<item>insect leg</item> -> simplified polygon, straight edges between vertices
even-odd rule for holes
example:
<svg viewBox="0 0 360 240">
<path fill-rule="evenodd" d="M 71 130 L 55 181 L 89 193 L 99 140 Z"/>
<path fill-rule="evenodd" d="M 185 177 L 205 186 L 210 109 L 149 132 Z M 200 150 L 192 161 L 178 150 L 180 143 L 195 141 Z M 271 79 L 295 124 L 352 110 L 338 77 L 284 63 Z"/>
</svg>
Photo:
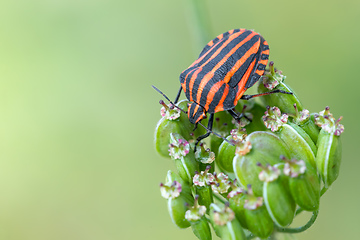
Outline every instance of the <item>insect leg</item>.
<svg viewBox="0 0 360 240">
<path fill-rule="evenodd" d="M 288 92 L 281 90 L 275 90 L 273 91 L 259 94 L 251 95 L 243 95 L 241 98 L 241 99 L 246 100 L 248 100 L 252 98 L 262 96 L 271 94 L 276 93 L 290 94 L 292 95 L 293 93 L 292 92 Z"/>
<path fill-rule="evenodd" d="M 211 113 L 208 121 L 208 125 L 206 129 L 207 129 L 207 133 L 198 137 L 196 140 L 194 150 L 194 152 L 196 152 L 196 148 L 198 144 L 202 139 L 207 138 L 210 134 L 211 133 L 212 133 L 213 122 L 214 116 L 214 112 L 212 115 Z"/>
<path fill-rule="evenodd" d="M 182 91 L 182 87 L 180 84 L 180 88 L 174 101 L 175 105 L 177 103 L 180 97 Z"/>
<path fill-rule="evenodd" d="M 235 113 L 234 109 L 232 109 L 228 110 L 228 111 L 233 118 L 237 121 L 238 121 L 243 117 L 247 119 L 247 120 L 251 122 L 252 120 L 247 117 L 244 113 L 244 111 L 238 115 Z"/>
</svg>

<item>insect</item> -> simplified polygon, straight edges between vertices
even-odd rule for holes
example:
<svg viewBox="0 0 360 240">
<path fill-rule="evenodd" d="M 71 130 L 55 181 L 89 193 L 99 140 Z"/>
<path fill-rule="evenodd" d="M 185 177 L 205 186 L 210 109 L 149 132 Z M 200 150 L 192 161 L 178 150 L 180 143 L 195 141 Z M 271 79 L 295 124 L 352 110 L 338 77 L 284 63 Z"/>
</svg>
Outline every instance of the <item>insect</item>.
<svg viewBox="0 0 360 240">
<path fill-rule="evenodd" d="M 251 30 L 241 29 L 233 29 L 218 36 L 207 44 L 200 54 L 198 59 L 194 61 L 191 65 L 180 74 L 180 80 L 181 86 L 175 99 L 176 105 L 183 90 L 187 98 L 190 102 L 187 113 L 191 123 L 195 124 L 195 128 L 200 121 L 207 117 L 208 112 L 210 115 L 207 128 L 207 133 L 198 137 L 195 146 L 203 139 L 209 136 L 212 132 L 212 128 L 214 117 L 214 113 L 221 111 L 227 111 L 237 120 L 244 116 L 243 114 L 237 115 L 234 109 L 240 99 L 248 100 L 254 97 L 278 92 L 289 93 L 278 90 L 262 94 L 250 95 L 244 95 L 245 91 L 256 83 L 264 73 L 269 57 L 269 45 L 261 35 Z"/>
</svg>

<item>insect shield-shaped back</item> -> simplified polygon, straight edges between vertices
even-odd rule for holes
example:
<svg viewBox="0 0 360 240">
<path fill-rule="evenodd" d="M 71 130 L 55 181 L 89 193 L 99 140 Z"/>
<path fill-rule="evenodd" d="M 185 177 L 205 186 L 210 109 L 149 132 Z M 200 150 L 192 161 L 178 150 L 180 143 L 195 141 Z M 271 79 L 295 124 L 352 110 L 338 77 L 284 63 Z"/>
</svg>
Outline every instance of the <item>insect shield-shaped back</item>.
<svg viewBox="0 0 360 240">
<path fill-rule="evenodd" d="M 253 31 L 244 29 L 235 29 L 222 34 L 217 37 L 208 43 L 200 54 L 198 59 L 187 69 L 182 72 L 180 76 L 180 82 L 188 100 L 196 103 L 204 107 L 204 111 L 211 114 L 216 112 L 233 109 L 247 88 L 251 87 L 263 74 L 268 61 L 269 53 L 269 47 L 266 41 L 257 33 Z M 192 122 L 198 120 L 194 115 Z M 200 114 L 196 111 L 194 112 L 199 118 Z M 196 105 L 192 106 L 196 110 Z"/>
<path fill-rule="evenodd" d="M 195 124 L 203 119 L 207 118 L 204 108 L 199 105 L 195 103 L 190 103 L 188 109 L 188 113 L 189 121 L 194 124 Z"/>
</svg>

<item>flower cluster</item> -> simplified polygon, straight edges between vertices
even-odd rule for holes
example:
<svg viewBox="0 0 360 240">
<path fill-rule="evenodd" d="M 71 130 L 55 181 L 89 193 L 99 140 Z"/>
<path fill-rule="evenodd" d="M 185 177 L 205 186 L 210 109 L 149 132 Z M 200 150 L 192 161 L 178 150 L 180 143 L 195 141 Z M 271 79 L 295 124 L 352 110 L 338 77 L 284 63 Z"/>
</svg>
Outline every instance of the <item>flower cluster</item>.
<svg viewBox="0 0 360 240">
<path fill-rule="evenodd" d="M 318 113 L 311 113 L 303 107 L 298 97 L 284 81 L 285 77 L 282 71 L 276 70 L 272 61 L 259 83 L 258 90 L 260 94 L 276 90 L 282 92 L 291 92 L 292 94 L 279 93 L 266 95 L 247 101 L 240 101 L 234 109 L 245 117 L 235 121 L 227 111 L 215 113 L 213 130 L 218 136 L 213 134 L 198 145 L 195 152 L 195 140 L 208 130 L 198 127 L 195 131 L 186 114 L 188 101 L 181 101 L 175 106 L 165 104 L 162 100 L 161 118 L 155 130 L 155 147 L 159 154 L 172 160 L 175 164 L 177 172 L 169 171 L 165 183 L 160 184 L 161 195 L 167 199 L 170 216 L 174 224 L 181 228 L 191 227 L 197 238 L 207 240 L 212 239 L 210 227 L 214 229 L 216 235 L 222 239 L 267 238 L 273 234 L 283 232 L 291 233 L 304 231 L 315 222 L 320 204 L 320 198 L 338 177 L 341 159 L 341 145 L 340 136 L 345 128 L 340 122 L 342 117 L 335 120 L 328 107 Z M 303 211 L 313 212 L 312 218 L 302 227 L 294 229 L 290 226 L 296 216 Z M 201 122 L 206 124 L 206 119 Z"/>
</svg>

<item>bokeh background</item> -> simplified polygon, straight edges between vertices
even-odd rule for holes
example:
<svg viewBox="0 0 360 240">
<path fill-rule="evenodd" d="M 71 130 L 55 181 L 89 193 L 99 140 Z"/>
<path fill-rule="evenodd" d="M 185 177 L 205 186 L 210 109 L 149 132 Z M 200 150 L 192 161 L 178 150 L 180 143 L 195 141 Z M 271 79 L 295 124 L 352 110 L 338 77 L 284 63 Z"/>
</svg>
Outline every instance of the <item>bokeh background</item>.
<svg viewBox="0 0 360 240">
<path fill-rule="evenodd" d="M 47 0 L 17 1 L 1 0 L 0 8 L 0 240 L 65 240 L 166 239 L 196 239 L 190 229 L 180 231 L 171 222 L 166 209 L 166 201 L 160 197 L 158 185 L 164 178 L 168 169 L 173 169 L 172 162 L 157 155 L 153 146 L 153 134 L 156 123 L 160 117 L 158 101 L 161 97 L 150 87 L 153 83 L 174 99 L 179 85 L 178 76 L 195 58 L 202 49 L 191 1 L 198 1 L 207 15 L 208 40 L 232 28 L 249 28 L 260 32 L 270 44 L 271 58 L 288 77 L 286 82 L 294 88 L 305 106 L 312 112 L 319 111 L 329 104 L 336 117 L 344 115 L 343 159 L 340 177 L 321 200 L 320 215 L 314 226 L 304 234 L 298 235 L 298 239 L 356 239 L 360 234 L 359 184 L 360 180 L 359 141 L 360 136 L 359 111 L 360 1 L 356 0 L 306 0 L 302 1 L 258 0 L 251 1 L 231 0 L 154 0 L 150 1 L 98 0 Z M 308 216 L 304 216 L 300 223 L 305 221 Z"/>
</svg>

